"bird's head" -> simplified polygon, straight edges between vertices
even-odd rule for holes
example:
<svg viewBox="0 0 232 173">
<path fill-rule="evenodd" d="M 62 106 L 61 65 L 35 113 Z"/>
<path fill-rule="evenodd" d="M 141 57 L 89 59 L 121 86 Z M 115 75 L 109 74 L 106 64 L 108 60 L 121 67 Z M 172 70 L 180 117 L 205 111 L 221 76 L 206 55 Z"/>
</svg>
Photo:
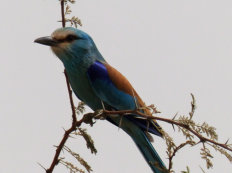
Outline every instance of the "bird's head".
<svg viewBox="0 0 232 173">
<path fill-rule="evenodd" d="M 64 28 L 60 28 L 54 31 L 51 35 L 52 36 L 45 37 L 41 37 L 35 40 L 34 42 L 45 45 L 50 46 L 52 50 L 56 55 L 58 57 L 63 61 L 66 59 L 78 58 L 79 59 L 83 57 L 87 54 L 100 54 L 97 49 L 91 37 L 86 33 L 78 29 L 71 27 L 68 27 Z"/>
</svg>

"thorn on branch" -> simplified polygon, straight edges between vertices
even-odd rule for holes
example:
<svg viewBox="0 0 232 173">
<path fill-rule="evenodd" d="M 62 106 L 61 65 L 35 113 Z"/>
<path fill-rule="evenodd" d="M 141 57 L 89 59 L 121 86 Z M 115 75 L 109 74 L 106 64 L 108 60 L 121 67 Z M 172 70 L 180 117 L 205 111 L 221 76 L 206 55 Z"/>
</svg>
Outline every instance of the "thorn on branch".
<svg viewBox="0 0 232 173">
<path fill-rule="evenodd" d="M 178 114 L 178 112 L 177 112 L 172 119 L 172 120 L 176 120 L 175 119 Z"/>
<path fill-rule="evenodd" d="M 178 114 L 178 112 L 177 112 L 172 119 L 174 121 L 176 117 Z M 175 130 L 175 128 L 174 124 L 171 124 L 173 128 L 174 132 Z"/>
<path fill-rule="evenodd" d="M 46 169 L 43 165 L 38 162 L 36 163 L 46 171 Z"/>
<path fill-rule="evenodd" d="M 229 138 L 225 143 L 225 145 L 227 145 L 229 141 Z"/>
</svg>

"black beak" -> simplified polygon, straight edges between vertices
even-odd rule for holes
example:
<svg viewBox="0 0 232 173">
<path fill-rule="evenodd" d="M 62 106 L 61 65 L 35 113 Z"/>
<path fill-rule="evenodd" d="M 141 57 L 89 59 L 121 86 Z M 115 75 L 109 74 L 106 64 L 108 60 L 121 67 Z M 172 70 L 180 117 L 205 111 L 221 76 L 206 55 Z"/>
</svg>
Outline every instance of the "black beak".
<svg viewBox="0 0 232 173">
<path fill-rule="evenodd" d="M 53 39 L 53 38 L 49 36 L 47 37 L 41 37 L 34 40 L 35 43 L 37 43 L 49 46 L 56 46 L 59 42 L 58 41 Z"/>
</svg>

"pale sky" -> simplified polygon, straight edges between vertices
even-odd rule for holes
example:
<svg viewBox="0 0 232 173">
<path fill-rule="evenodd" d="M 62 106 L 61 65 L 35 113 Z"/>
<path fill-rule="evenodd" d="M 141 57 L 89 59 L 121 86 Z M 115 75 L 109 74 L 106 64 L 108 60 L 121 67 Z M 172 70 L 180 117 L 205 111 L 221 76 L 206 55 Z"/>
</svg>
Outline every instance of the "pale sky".
<svg viewBox="0 0 232 173">
<path fill-rule="evenodd" d="M 132 0 L 119 0 L 115 1 L 103 0 L 77 0 L 76 4 L 72 6 L 73 14 L 81 18 L 83 24 L 80 28 L 91 35 L 102 54 L 109 63 L 123 73 L 130 81 L 147 104 L 154 103 L 163 114 L 159 115 L 171 119 L 178 111 L 179 115 L 187 114 L 190 110 L 191 92 L 196 96 L 197 108 L 194 119 L 201 123 L 205 121 L 217 128 L 220 141 L 224 142 L 232 136 L 232 105 L 232 31 L 232 0 L 226 0 Z M 60 8 L 58 0 L 53 1 L 47 0 L 14 0 L 12 1 L 2 1 L 0 8 L 0 19 L 1 23 L 0 32 L 0 56 L 2 60 L 0 64 L 0 77 L 1 81 L 0 94 L 0 173 L 32 172 L 37 173 L 45 172 L 37 163 L 38 162 L 47 168 L 53 159 L 55 149 L 52 145 L 57 145 L 63 136 L 63 128 L 68 128 L 71 122 L 71 113 L 63 70 L 63 65 L 52 53 L 48 47 L 32 43 L 37 37 L 50 35 L 57 28 L 62 25 L 56 21 L 60 20 Z M 98 152 L 96 156 L 90 154 L 90 151 L 86 149 L 84 141 L 80 138 L 68 140 L 67 145 L 88 161 L 95 173 L 138 173 L 151 171 L 133 142 L 125 133 L 106 121 L 99 121 L 92 127 L 85 126 L 94 139 Z M 198 146 L 193 148 L 187 147 L 178 153 L 174 159 L 174 167 L 177 173 L 189 166 L 192 173 L 201 172 L 200 165 L 208 173 L 229 173 L 232 169 L 232 164 L 223 156 L 211 150 L 214 155 L 214 169 L 206 170 L 205 163 L 200 158 Z M 156 136 L 153 144 L 166 164 L 168 165 L 165 142 Z M 162 127 L 179 142 L 183 139 L 174 133 L 170 125 L 160 122 Z M 54 173 L 68 172 L 64 166 L 55 167 Z"/>
</svg>

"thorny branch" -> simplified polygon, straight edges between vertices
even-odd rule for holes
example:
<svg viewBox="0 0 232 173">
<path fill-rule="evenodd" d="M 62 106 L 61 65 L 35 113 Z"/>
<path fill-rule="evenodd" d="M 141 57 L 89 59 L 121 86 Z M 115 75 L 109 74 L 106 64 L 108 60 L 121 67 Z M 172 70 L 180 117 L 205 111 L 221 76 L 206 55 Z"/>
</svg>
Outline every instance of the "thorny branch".
<svg viewBox="0 0 232 173">
<path fill-rule="evenodd" d="M 204 149 L 205 147 L 205 143 L 208 142 L 217 146 L 219 146 L 227 150 L 232 151 L 231 147 L 226 143 L 225 144 L 217 142 L 214 140 L 205 137 L 200 134 L 191 128 L 190 126 L 183 123 L 179 122 L 176 120 L 169 119 L 155 116 L 148 115 L 143 113 L 139 109 L 137 110 L 130 110 L 116 111 L 100 110 L 93 112 L 95 113 L 90 113 L 84 114 L 83 118 L 81 120 L 77 121 L 73 121 L 73 124 L 71 128 L 66 131 L 65 132 L 64 136 L 59 145 L 57 148 L 56 153 L 51 166 L 50 168 L 46 170 L 47 173 L 51 173 L 54 169 L 55 165 L 59 163 L 59 156 L 60 152 L 64 146 L 65 143 L 71 133 L 75 131 L 78 127 L 80 127 L 82 123 L 93 125 L 93 119 L 103 119 L 107 116 L 113 115 L 117 114 L 122 116 L 130 114 L 135 114 L 140 115 L 146 119 L 150 120 L 153 119 L 161 121 L 166 122 L 173 125 L 173 124 L 179 127 L 185 128 L 199 138 L 199 143 L 203 143 Z M 169 171 L 171 170 L 172 166 L 171 162 L 177 151 L 179 150 L 188 144 L 191 145 L 195 145 L 194 141 L 185 141 L 187 142 L 181 144 L 175 148 L 173 152 L 169 156 Z"/>
<path fill-rule="evenodd" d="M 59 157 L 60 153 L 64 147 L 66 142 L 69 137 L 70 137 L 71 133 L 76 131 L 77 127 L 80 127 L 82 123 L 90 124 L 91 126 L 92 122 L 89 118 L 89 114 L 85 114 L 82 118 L 81 120 L 77 121 L 78 120 L 74 121 L 73 119 L 72 125 L 67 131 L 66 129 L 63 137 L 60 143 L 57 147 L 54 158 L 53 159 L 51 166 L 46 171 L 46 173 L 52 173 L 54 168 L 59 162 Z M 70 100 L 71 102 L 71 99 Z"/>
</svg>

